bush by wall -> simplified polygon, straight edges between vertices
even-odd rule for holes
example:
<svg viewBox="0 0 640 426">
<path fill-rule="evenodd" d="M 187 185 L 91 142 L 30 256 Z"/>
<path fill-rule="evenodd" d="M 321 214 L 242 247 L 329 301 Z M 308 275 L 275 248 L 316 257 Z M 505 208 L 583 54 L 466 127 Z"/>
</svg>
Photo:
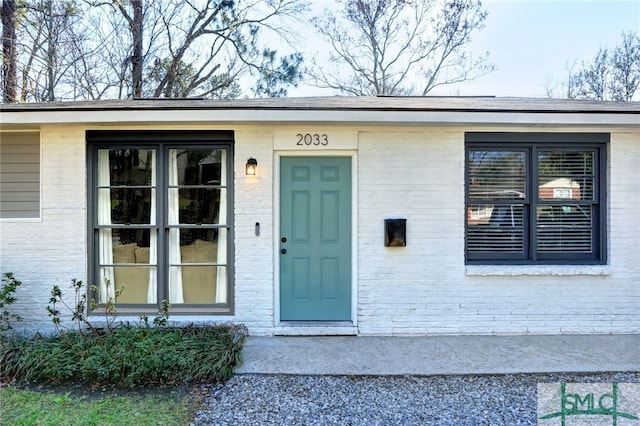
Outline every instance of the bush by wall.
<svg viewBox="0 0 640 426">
<path fill-rule="evenodd" d="M 113 384 L 131 387 L 153 384 L 178 384 L 188 382 L 220 382 L 228 380 L 232 376 L 234 367 L 240 364 L 242 347 L 248 332 L 243 325 L 228 325 L 172 327 L 168 326 L 169 304 L 163 301 L 161 314 L 153 320 L 153 325 L 143 316 L 139 325 L 120 324 L 115 321 L 115 304 L 111 298 L 106 305 L 106 328 L 97 328 L 84 315 L 87 297 L 81 281 L 73 280 L 71 286 L 75 294 L 74 304 L 67 305 L 58 286 L 53 287 L 48 311 L 58 331 L 56 335 L 48 336 L 37 335 L 30 337 L 11 335 L 3 336 L 0 348 L 0 378 L 7 381 L 62 383 L 77 382 L 94 385 L 103 384 Z M 73 327 L 63 327 L 59 307 L 63 307 L 71 313 Z"/>
<path fill-rule="evenodd" d="M 22 282 L 16 279 L 13 273 L 9 272 L 2 275 L 0 290 L 0 337 L 7 331 L 13 329 L 12 324 L 22 320 L 21 316 L 8 310 L 8 307 L 16 301 L 14 294 L 22 284 Z"/>
<path fill-rule="evenodd" d="M 234 367 L 241 362 L 241 352 L 247 329 L 242 326 L 171 327 L 149 328 L 123 326 L 109 332 L 95 333 L 68 332 L 54 336 L 35 336 L 31 338 L 11 337 L 4 342 L 0 351 L 0 376 L 6 380 L 18 380 L 30 382 L 48 382 L 52 383 L 81 382 L 89 384 L 114 384 L 132 387 L 153 384 L 175 384 L 200 381 L 215 382 L 227 381 L 232 375 Z"/>
</svg>

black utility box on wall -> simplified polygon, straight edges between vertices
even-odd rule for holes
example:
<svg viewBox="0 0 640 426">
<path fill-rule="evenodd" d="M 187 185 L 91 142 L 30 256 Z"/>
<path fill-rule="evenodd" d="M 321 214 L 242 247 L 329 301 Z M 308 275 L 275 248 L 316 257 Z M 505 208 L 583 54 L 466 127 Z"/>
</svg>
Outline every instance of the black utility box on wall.
<svg viewBox="0 0 640 426">
<path fill-rule="evenodd" d="M 406 246 L 406 219 L 384 219 L 385 227 L 385 247 L 402 247 Z"/>
</svg>

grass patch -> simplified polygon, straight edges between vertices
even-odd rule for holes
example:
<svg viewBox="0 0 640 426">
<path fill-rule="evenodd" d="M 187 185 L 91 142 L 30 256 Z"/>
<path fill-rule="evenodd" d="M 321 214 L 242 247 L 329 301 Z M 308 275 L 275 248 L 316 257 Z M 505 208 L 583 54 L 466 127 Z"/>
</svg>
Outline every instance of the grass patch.
<svg viewBox="0 0 640 426">
<path fill-rule="evenodd" d="M 124 326 L 100 332 L 68 332 L 52 336 L 36 336 L 32 338 L 13 338 L 5 340 L 0 351 L 0 376 L 7 381 L 46 383 L 83 383 L 93 385 L 115 385 L 127 387 L 147 386 L 151 384 L 169 385 L 198 382 L 224 382 L 232 376 L 234 367 L 241 362 L 241 351 L 247 332 L 243 325 L 232 326 L 180 327 L 132 327 Z"/>
<path fill-rule="evenodd" d="M 169 389 L 139 392 L 106 391 L 97 396 L 95 391 L 80 392 L 76 389 L 69 391 L 64 388 L 60 391 L 36 391 L 9 385 L 0 388 L 0 398 L 2 406 L 0 413 L 0 424 L 23 426 L 30 425 L 180 425 L 188 425 L 193 419 L 202 402 L 197 393 Z"/>
<path fill-rule="evenodd" d="M 19 317 L 1 309 L 15 301 L 12 295 L 19 283 L 11 274 L 4 274 L 0 294 L 0 425 L 189 425 L 203 402 L 196 386 L 186 390 L 186 386 L 200 382 L 213 383 L 227 381 L 233 374 L 234 368 L 241 363 L 241 353 L 248 329 L 241 325 L 168 327 L 169 303 L 163 300 L 160 314 L 150 324 L 147 317 L 140 317 L 140 324 L 133 326 L 116 322 L 114 298 L 109 298 L 106 307 L 106 326 L 99 328 L 86 319 L 85 312 L 87 297 L 81 281 L 71 280 L 76 299 L 70 306 L 66 303 L 58 286 L 54 286 L 47 310 L 58 331 L 55 335 L 26 337 L 5 333 Z M 74 331 L 62 326 L 60 306 L 70 310 Z"/>
</svg>

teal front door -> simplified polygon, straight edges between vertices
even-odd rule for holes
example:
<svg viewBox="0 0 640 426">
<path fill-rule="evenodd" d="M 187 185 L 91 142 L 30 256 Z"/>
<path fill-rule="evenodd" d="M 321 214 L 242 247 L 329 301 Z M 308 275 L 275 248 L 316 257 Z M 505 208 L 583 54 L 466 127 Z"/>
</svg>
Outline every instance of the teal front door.
<svg viewBox="0 0 640 426">
<path fill-rule="evenodd" d="M 279 245 L 280 267 L 280 315 L 282 321 L 332 321 L 351 320 L 351 157 L 281 157 L 280 204 L 280 232 Z"/>
</svg>

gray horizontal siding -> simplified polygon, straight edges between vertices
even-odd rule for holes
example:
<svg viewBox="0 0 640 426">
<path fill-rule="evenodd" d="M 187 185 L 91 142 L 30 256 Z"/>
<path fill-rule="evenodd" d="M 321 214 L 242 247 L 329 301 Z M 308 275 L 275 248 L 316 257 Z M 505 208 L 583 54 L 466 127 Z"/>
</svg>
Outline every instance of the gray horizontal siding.
<svg viewBox="0 0 640 426">
<path fill-rule="evenodd" d="M 40 142 L 38 133 L 1 133 L 0 138 L 0 218 L 38 218 L 40 214 Z"/>
</svg>

